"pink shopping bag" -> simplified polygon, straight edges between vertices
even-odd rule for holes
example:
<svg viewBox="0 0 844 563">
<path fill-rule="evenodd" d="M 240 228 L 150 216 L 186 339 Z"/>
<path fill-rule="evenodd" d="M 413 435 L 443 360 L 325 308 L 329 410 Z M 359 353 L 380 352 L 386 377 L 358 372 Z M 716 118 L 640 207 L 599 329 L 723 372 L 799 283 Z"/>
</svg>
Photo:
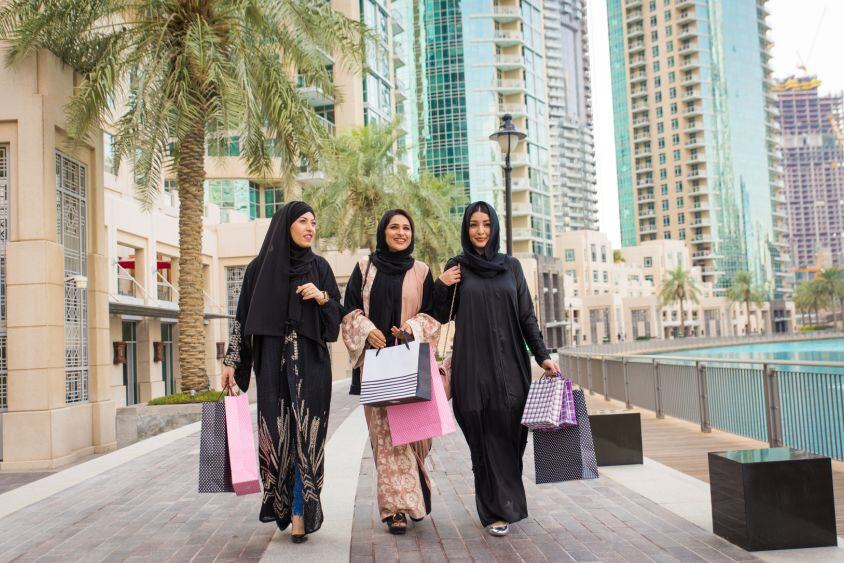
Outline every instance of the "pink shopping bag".
<svg viewBox="0 0 844 563">
<path fill-rule="evenodd" d="M 251 418 L 247 394 L 232 395 L 230 389 L 230 395 L 225 398 L 225 406 L 227 437 L 231 470 L 232 484 L 236 495 L 243 495 L 261 492 Z"/>
<path fill-rule="evenodd" d="M 444 387 L 434 355 L 434 347 L 430 346 L 430 355 L 432 380 L 431 391 L 431 400 L 427 401 L 397 405 L 386 407 L 391 434 L 392 445 L 396 446 L 440 436 L 455 431 L 455 425 Z"/>
</svg>

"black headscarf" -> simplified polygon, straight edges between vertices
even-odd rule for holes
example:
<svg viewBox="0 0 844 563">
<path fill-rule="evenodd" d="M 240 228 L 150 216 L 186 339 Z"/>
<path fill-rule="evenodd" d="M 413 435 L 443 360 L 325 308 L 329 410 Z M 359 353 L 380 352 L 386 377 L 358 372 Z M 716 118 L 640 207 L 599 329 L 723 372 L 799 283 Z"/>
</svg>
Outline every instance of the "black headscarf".
<svg viewBox="0 0 844 563">
<path fill-rule="evenodd" d="M 369 318 L 387 339 L 388 343 L 392 343 L 394 339 L 389 331 L 392 326 L 401 327 L 402 293 L 405 273 L 413 267 L 415 261 L 412 256 L 414 245 L 414 226 L 413 221 L 409 213 L 400 209 L 394 209 L 385 213 L 378 225 L 376 236 L 377 243 L 376 250 L 370 258 L 377 271 L 370 295 L 370 303 Z M 391 251 L 386 241 L 386 232 L 391 220 L 398 214 L 408 219 L 411 227 L 411 241 L 406 249 L 396 252 Z"/>
<path fill-rule="evenodd" d="M 482 201 L 478 201 L 469 205 L 464 212 L 461 229 L 461 243 L 463 252 L 455 258 L 456 262 L 462 266 L 467 268 L 477 275 L 489 278 L 493 277 L 507 270 L 506 256 L 499 252 L 500 246 L 500 229 L 498 217 L 493 207 Z M 490 219 L 490 234 L 482 255 L 477 252 L 471 242 L 469 234 L 470 217 L 478 211 L 487 214 Z"/>
<path fill-rule="evenodd" d="M 313 314 L 302 314 L 306 310 L 316 305 L 313 300 L 303 303 L 301 297 L 295 293 L 297 286 L 309 282 L 315 282 L 312 266 L 316 256 L 310 248 L 302 248 L 294 243 L 290 234 L 290 226 L 305 213 L 313 213 L 313 209 L 305 202 L 294 201 L 285 205 L 274 214 L 260 251 L 251 268 L 254 273 L 252 295 L 246 320 L 245 335 L 285 336 L 289 327 L 296 328 L 300 333 L 318 340 L 319 331 Z"/>
</svg>

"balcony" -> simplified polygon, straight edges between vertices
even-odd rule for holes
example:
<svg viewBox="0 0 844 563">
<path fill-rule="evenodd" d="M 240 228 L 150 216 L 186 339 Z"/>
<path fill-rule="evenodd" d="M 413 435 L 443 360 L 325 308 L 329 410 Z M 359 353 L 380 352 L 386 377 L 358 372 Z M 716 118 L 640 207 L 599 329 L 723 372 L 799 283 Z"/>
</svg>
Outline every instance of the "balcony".
<svg viewBox="0 0 844 563">
<path fill-rule="evenodd" d="M 297 75 L 296 80 L 296 84 L 298 92 L 311 106 L 318 107 L 334 104 L 334 97 L 325 91 L 322 87 L 307 83 L 305 77 L 301 75 Z"/>
<path fill-rule="evenodd" d="M 517 6 L 494 6 L 493 8 L 492 17 L 494 21 L 501 23 L 509 23 L 521 20 L 522 16 L 520 8 Z"/>
<path fill-rule="evenodd" d="M 326 179 L 325 173 L 310 166 L 307 162 L 303 160 L 298 168 L 296 175 L 296 181 L 304 186 L 321 185 Z"/>
<path fill-rule="evenodd" d="M 645 48 L 645 43 L 641 40 L 635 41 L 628 42 L 628 51 L 631 56 L 635 54 L 640 52 L 644 52 Z"/>
<path fill-rule="evenodd" d="M 513 202 L 512 212 L 514 217 L 519 216 L 529 216 L 532 212 L 532 207 L 531 203 L 527 202 Z"/>
<path fill-rule="evenodd" d="M 681 24 L 685 22 L 694 22 L 694 9 L 689 9 L 687 10 L 683 10 L 678 16 L 676 21 Z"/>
<path fill-rule="evenodd" d="M 631 57 L 629 63 L 630 70 L 646 66 L 646 58 L 643 54 L 635 57 Z"/>
<path fill-rule="evenodd" d="M 690 224 L 694 227 L 707 227 L 711 225 L 709 218 L 700 218 L 698 219 L 694 219 Z"/>
<path fill-rule="evenodd" d="M 511 188 L 513 192 L 521 192 L 530 190 L 530 184 L 529 179 L 525 178 L 513 178 L 511 184 Z"/>
<path fill-rule="evenodd" d="M 639 230 L 640 234 L 653 234 L 657 233 L 658 229 L 656 225 L 642 225 Z"/>
<path fill-rule="evenodd" d="M 705 146 L 702 138 L 695 136 L 687 139 L 684 144 L 685 147 L 690 149 L 695 148 L 699 148 Z"/>
<path fill-rule="evenodd" d="M 650 210 L 640 211 L 639 214 L 639 220 L 643 220 L 656 217 L 656 212 L 652 209 L 648 209 Z"/>
<path fill-rule="evenodd" d="M 405 58 L 405 51 L 403 43 L 394 40 L 392 47 L 392 53 L 394 64 L 394 68 L 398 69 L 399 68 L 404 67 L 406 63 Z"/>
<path fill-rule="evenodd" d="M 628 24 L 635 23 L 643 21 L 643 14 L 641 9 L 635 10 L 628 11 L 626 21 Z"/>
<path fill-rule="evenodd" d="M 647 73 L 643 71 L 639 71 L 638 73 L 632 73 L 630 78 L 630 82 L 631 86 L 634 84 L 641 82 L 647 82 Z"/>
<path fill-rule="evenodd" d="M 495 67 L 498 69 L 503 71 L 516 70 L 520 69 L 524 67 L 524 61 L 522 56 L 517 54 L 515 55 L 511 54 L 503 55 L 504 54 L 495 56 Z"/>
<path fill-rule="evenodd" d="M 511 154 L 510 159 L 510 165 L 514 168 L 518 168 L 528 166 L 529 162 L 528 155 L 525 153 L 519 153 L 515 154 Z M 504 157 L 501 157 L 502 164 Z"/>
<path fill-rule="evenodd" d="M 527 115 L 527 108 L 525 104 L 503 103 L 499 105 L 498 113 L 503 115 L 508 113 L 516 117 L 523 116 Z"/>
<path fill-rule="evenodd" d="M 694 245 L 709 244 L 712 242 L 712 235 L 708 233 L 703 234 L 692 236 L 690 240 Z"/>
<path fill-rule="evenodd" d="M 628 26 L 627 31 L 627 38 L 633 39 L 644 36 L 644 27 L 641 25 L 634 26 Z"/>
<path fill-rule="evenodd" d="M 687 25 L 682 27 L 677 37 L 681 40 L 694 38 L 697 34 L 695 27 L 691 25 Z"/>
<path fill-rule="evenodd" d="M 637 184 L 637 189 L 640 189 L 648 187 L 653 187 L 654 185 L 653 178 L 651 177 L 644 177 L 646 178 L 642 178 L 638 179 Z"/>
<path fill-rule="evenodd" d="M 524 92 L 526 89 L 525 81 L 521 79 L 499 79 L 494 86 L 496 90 L 503 94 L 517 93 Z"/>
<path fill-rule="evenodd" d="M 701 114 L 701 111 L 699 107 L 693 105 L 686 107 L 683 111 L 682 116 L 689 118 L 693 118 Z"/>
<path fill-rule="evenodd" d="M 645 194 L 640 194 L 637 199 L 639 203 L 643 203 L 654 202 L 655 200 L 655 195 L 652 193 L 647 193 Z"/>
<path fill-rule="evenodd" d="M 493 37 L 496 45 L 504 47 L 519 45 L 523 42 L 522 32 L 518 30 L 496 30 Z"/>
<path fill-rule="evenodd" d="M 696 88 L 687 88 L 682 99 L 686 102 L 689 102 L 701 99 L 702 98 L 700 90 Z"/>
<path fill-rule="evenodd" d="M 394 9 L 391 14 L 392 28 L 394 36 L 404 31 L 404 20 L 402 14 Z"/>
</svg>

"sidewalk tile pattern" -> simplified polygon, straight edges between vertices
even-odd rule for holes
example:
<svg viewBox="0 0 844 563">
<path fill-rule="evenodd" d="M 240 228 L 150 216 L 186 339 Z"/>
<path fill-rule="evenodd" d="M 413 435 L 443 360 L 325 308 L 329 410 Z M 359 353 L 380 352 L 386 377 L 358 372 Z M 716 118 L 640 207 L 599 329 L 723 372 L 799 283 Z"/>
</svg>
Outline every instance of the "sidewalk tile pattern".
<svg viewBox="0 0 844 563">
<path fill-rule="evenodd" d="M 201 494 L 197 492 L 199 432 L 133 461 L 101 474 L 0 520 L 0 561 L 22 560 L 75 561 L 172 561 L 176 562 L 257 561 L 262 556 L 276 529 L 273 524 L 263 524 L 258 521 L 260 498 L 257 494 L 238 497 L 233 494 Z M 329 438 L 357 404 L 357 397 L 349 397 L 347 386 L 338 386 L 332 394 L 332 413 L 329 418 Z"/>
<path fill-rule="evenodd" d="M 409 522 L 407 535 L 391 536 L 379 519 L 374 490 L 375 468 L 369 448 L 365 453 L 358 487 L 350 557 L 355 562 L 374 561 L 570 561 L 637 562 L 698 561 L 743 561 L 756 560 L 752 555 L 679 517 L 607 478 L 535 486 L 531 446 L 526 451 L 524 476 L 530 517 L 512 526 L 510 534 L 503 538 L 492 537 L 483 530 L 476 514 L 469 451 L 460 431 L 436 440 L 429 461 L 433 483 L 433 508 L 431 516 L 420 523 Z"/>
</svg>

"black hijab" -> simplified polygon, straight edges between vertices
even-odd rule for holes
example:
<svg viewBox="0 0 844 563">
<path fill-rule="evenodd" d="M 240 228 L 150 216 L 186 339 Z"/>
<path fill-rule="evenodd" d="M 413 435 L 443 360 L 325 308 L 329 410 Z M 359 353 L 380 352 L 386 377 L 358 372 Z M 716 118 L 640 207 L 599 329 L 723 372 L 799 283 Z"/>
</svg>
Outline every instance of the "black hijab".
<svg viewBox="0 0 844 563">
<path fill-rule="evenodd" d="M 377 271 L 370 295 L 369 318 L 384 335 L 390 345 L 394 340 L 390 332 L 391 326 L 400 327 L 401 323 L 402 293 L 405 273 L 413 267 L 415 261 L 412 256 L 414 245 L 414 223 L 409 213 L 400 209 L 394 209 L 385 213 L 378 225 L 376 236 L 377 243 L 376 250 L 370 258 Z M 408 219 L 411 227 L 411 241 L 407 248 L 398 252 L 391 251 L 386 241 L 386 230 L 392 220 L 396 215 L 400 215 Z"/>
<path fill-rule="evenodd" d="M 294 201 L 285 205 L 274 214 L 260 251 L 252 265 L 253 274 L 251 299 L 245 325 L 245 335 L 285 336 L 288 328 L 292 327 L 307 336 L 317 339 L 319 332 L 312 314 L 302 314 L 316 305 L 313 300 L 305 302 L 295 292 L 298 285 L 309 282 L 315 282 L 312 266 L 316 256 L 310 248 L 302 248 L 294 243 L 290 234 L 290 228 L 297 219 L 313 210 L 307 203 Z"/>
<path fill-rule="evenodd" d="M 461 243 L 463 252 L 455 258 L 456 262 L 462 266 L 467 268 L 477 275 L 488 278 L 494 277 L 508 269 L 506 263 L 506 256 L 499 252 L 500 246 L 500 227 L 498 217 L 493 207 L 482 201 L 478 201 L 469 205 L 464 212 L 461 230 Z M 478 211 L 487 214 L 490 219 L 490 234 L 482 255 L 477 252 L 471 242 L 469 234 L 470 217 Z"/>
</svg>

